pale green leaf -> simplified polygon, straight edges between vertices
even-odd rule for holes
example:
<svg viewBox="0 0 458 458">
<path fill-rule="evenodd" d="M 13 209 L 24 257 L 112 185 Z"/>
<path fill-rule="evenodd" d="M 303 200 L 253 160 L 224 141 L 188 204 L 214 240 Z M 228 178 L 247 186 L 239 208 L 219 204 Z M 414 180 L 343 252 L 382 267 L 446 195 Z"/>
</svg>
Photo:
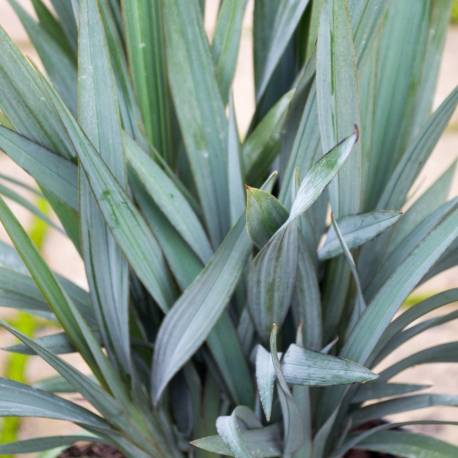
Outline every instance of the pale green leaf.
<svg viewBox="0 0 458 458">
<path fill-rule="evenodd" d="M 297 266 L 298 248 L 298 225 L 294 222 L 279 230 L 269 241 L 256 256 L 249 267 L 248 280 L 248 291 L 247 304 L 257 331 L 261 338 L 266 342 L 269 337 L 273 323 L 282 324 L 290 307 L 294 289 Z"/>
<path fill-rule="evenodd" d="M 376 381 L 364 384 L 358 387 L 358 389 L 352 397 L 352 403 L 360 403 L 371 400 L 388 397 L 398 396 L 426 389 L 430 387 L 429 385 L 410 384 L 398 383 L 389 383 Z"/>
<path fill-rule="evenodd" d="M 298 255 L 296 279 L 295 292 L 293 306 L 293 312 L 295 315 L 296 323 L 303 323 L 303 339 L 305 347 L 312 350 L 319 350 L 322 345 L 322 316 L 320 292 L 316 269 L 312 259 L 313 259 L 305 240 L 303 236 L 299 234 L 298 247 Z"/>
<path fill-rule="evenodd" d="M 358 444 L 358 448 L 365 450 L 371 450 L 375 452 L 386 453 L 394 453 L 403 458 L 454 458 L 458 453 L 458 447 L 430 436 L 425 436 L 418 434 L 401 431 L 381 431 L 364 440 Z"/>
<path fill-rule="evenodd" d="M 365 382 L 376 379 L 377 375 L 359 364 L 348 360 L 325 354 L 308 350 L 292 343 L 286 352 L 282 360 L 282 370 L 286 380 L 291 384 L 320 386 L 344 384 L 359 382 Z"/>
<path fill-rule="evenodd" d="M 26 385 L 4 379 L 0 379 L 0 416 L 38 417 L 69 421 L 83 425 L 87 428 L 95 431 L 106 432 L 110 431 L 108 424 L 101 418 L 95 414 L 71 402 L 46 392 L 32 388 Z"/>
<path fill-rule="evenodd" d="M 334 147 L 341 139 L 349 135 L 355 127 L 360 125 L 359 104 L 359 97 L 357 85 L 356 61 L 348 2 L 339 0 L 326 0 L 321 10 L 317 47 L 316 82 L 318 118 L 323 152 L 327 151 Z M 360 145 L 356 145 L 352 155 L 339 172 L 330 188 L 330 194 L 333 210 L 337 218 L 351 214 L 358 213 L 361 209 L 361 202 L 363 189 L 362 160 Z"/>
<path fill-rule="evenodd" d="M 67 436 L 61 435 L 63 436 L 53 436 L 30 439 L 23 440 L 6 444 L 0 445 L 0 453 L 5 455 L 10 454 L 20 454 L 38 452 L 65 446 L 67 448 L 76 442 L 94 441 L 94 436 L 90 435 L 77 435 Z"/>
<path fill-rule="evenodd" d="M 219 10 L 211 49 L 215 65 L 215 71 L 223 103 L 227 103 L 236 68 L 242 30 L 242 23 L 247 3 L 247 0 L 223 0 Z"/>
<path fill-rule="evenodd" d="M 318 161 L 311 167 L 302 180 L 296 196 L 293 202 L 289 218 L 290 221 L 295 218 L 305 211 L 315 202 L 343 165 L 350 154 L 354 146 L 358 139 L 358 133 L 356 132 L 351 135 L 336 145 Z"/>
<path fill-rule="evenodd" d="M 355 411 L 351 416 L 352 425 L 357 426 L 364 424 L 372 420 L 379 419 L 389 415 L 435 406 L 445 406 L 458 407 L 458 396 L 435 394 L 417 394 L 388 400 L 371 404 Z"/>
<path fill-rule="evenodd" d="M 205 340 L 223 311 L 232 294 L 243 271 L 251 245 L 245 227 L 243 215 L 239 222 L 235 225 L 204 269 L 184 292 L 166 316 L 160 328 L 156 341 L 153 363 L 152 376 L 152 388 L 154 399 L 158 400 L 168 382 Z"/>
<path fill-rule="evenodd" d="M 203 209 L 207 226 L 214 248 L 220 243 L 229 228 L 229 211 L 227 173 L 227 122 L 213 67 L 213 63 L 197 0 L 182 2 L 176 0 L 162 1 L 164 26 L 166 38 L 166 49 L 169 79 L 178 119 L 193 177 Z"/>
<path fill-rule="evenodd" d="M 280 444 L 281 444 L 280 426 L 275 424 L 262 428 L 242 431 L 240 434 L 249 451 L 257 454 L 253 455 L 257 458 L 266 458 L 280 456 L 281 452 Z M 211 436 L 200 439 L 194 440 L 191 444 L 196 447 L 206 450 L 213 453 L 231 456 L 235 456 L 231 450 L 219 436 Z"/>
<path fill-rule="evenodd" d="M 189 203 L 165 172 L 160 168 L 156 162 L 152 159 L 138 146 L 136 142 L 126 135 L 124 137 L 124 143 L 126 147 L 126 155 L 130 165 L 133 169 L 153 200 L 177 231 L 189 245 L 199 257 L 202 262 L 206 262 L 210 258 L 212 251 L 207 237 L 201 224 Z"/>
<path fill-rule="evenodd" d="M 275 370 L 272 363 L 271 355 L 261 345 L 257 345 L 255 353 L 255 365 L 257 386 L 261 403 L 267 420 L 270 421 L 272 410 L 275 380 L 276 379 Z"/>
<path fill-rule="evenodd" d="M 66 104 L 72 112 L 76 112 L 76 63 L 62 48 L 60 44 L 50 35 L 42 25 L 37 23 L 22 7 L 20 3 L 15 0 L 8 0 L 27 33 L 34 47 L 37 51 L 48 75 L 55 87 Z"/>
<path fill-rule="evenodd" d="M 337 223 L 341 231 L 343 239 L 350 250 L 364 244 L 397 222 L 401 216 L 400 212 L 388 211 L 375 211 L 367 213 L 347 216 L 337 220 Z M 320 248 L 318 252 L 319 258 L 323 260 L 336 256 L 342 253 L 342 248 L 336 235 L 335 230 L 331 227 L 327 234 L 325 242 Z"/>
</svg>

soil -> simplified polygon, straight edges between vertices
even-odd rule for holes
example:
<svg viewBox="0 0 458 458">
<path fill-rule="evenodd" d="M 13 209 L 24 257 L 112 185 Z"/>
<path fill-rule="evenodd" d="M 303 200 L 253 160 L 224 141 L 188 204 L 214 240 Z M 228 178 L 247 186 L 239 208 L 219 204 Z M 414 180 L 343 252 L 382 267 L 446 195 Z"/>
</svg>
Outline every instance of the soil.
<svg viewBox="0 0 458 458">
<path fill-rule="evenodd" d="M 362 450 L 351 450 L 343 457 L 346 458 L 397 458 L 393 455 L 389 454 L 383 454 L 375 452 L 370 452 Z"/>
<path fill-rule="evenodd" d="M 94 443 L 83 445 L 76 445 L 69 448 L 65 450 L 60 454 L 58 458 L 125 458 L 123 454 L 110 445 Z"/>
</svg>

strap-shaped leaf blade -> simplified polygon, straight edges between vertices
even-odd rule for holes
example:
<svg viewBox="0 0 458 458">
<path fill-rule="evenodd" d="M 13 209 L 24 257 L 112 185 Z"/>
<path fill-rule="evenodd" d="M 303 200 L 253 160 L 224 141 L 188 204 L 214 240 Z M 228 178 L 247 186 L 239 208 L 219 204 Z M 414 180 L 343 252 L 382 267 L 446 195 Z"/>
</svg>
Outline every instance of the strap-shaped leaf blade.
<svg viewBox="0 0 458 458">
<path fill-rule="evenodd" d="M 426 389 L 430 387 L 429 385 L 397 383 L 376 382 L 367 383 L 360 386 L 354 396 L 352 396 L 352 403 L 360 403 L 371 400 L 390 397 L 399 396 Z"/>
<path fill-rule="evenodd" d="M 64 101 L 72 112 L 76 112 L 76 80 L 77 78 L 75 61 L 69 56 L 47 31 L 36 22 L 31 17 L 16 0 L 8 0 L 13 8 L 17 16 L 20 20 L 34 46 L 37 51 L 49 77 Z"/>
<path fill-rule="evenodd" d="M 293 312 L 296 319 L 296 323 L 302 323 L 302 336 L 305 348 L 317 351 L 322 347 L 323 333 L 321 302 L 319 285 L 316 267 L 309 249 L 302 234 L 300 233 L 298 243 L 298 255 L 296 279 L 295 292 L 293 306 Z"/>
<path fill-rule="evenodd" d="M 245 173 L 245 181 L 250 184 L 255 185 L 263 181 L 277 155 L 280 151 L 280 141 L 282 137 L 285 123 L 290 105 L 293 98 L 294 92 L 290 91 L 280 98 L 280 99 L 261 120 L 256 127 L 250 134 L 243 143 L 242 154 L 243 162 Z"/>
<path fill-rule="evenodd" d="M 0 28 L 0 66 L 1 70 L 0 77 L 0 108 L 17 131 L 33 141 L 68 158 L 74 157 L 75 153 L 73 149 L 68 135 L 50 97 L 52 90 L 43 76 L 39 74 L 29 61 L 23 56 L 2 28 Z M 41 122 L 46 118 L 46 123 Z"/>
<path fill-rule="evenodd" d="M 110 428 L 104 420 L 95 414 L 73 403 L 46 392 L 32 388 L 26 385 L 4 379 L 0 379 L 0 416 L 23 416 L 49 418 L 73 422 L 84 425 L 87 428 L 102 432 L 109 432 Z"/>
<path fill-rule="evenodd" d="M 231 296 L 243 271 L 251 244 L 245 228 L 244 215 L 228 234 L 221 245 L 205 268 L 185 291 L 166 316 L 160 328 L 157 338 L 153 361 L 152 380 L 152 389 L 153 397 L 157 401 L 169 381 L 205 340 L 220 316 Z"/>
<path fill-rule="evenodd" d="M 248 281 L 248 306 L 254 323 L 258 333 L 264 341 L 268 340 L 273 324 L 276 323 L 281 326 L 290 307 L 294 289 L 298 254 L 298 225 L 294 222 L 279 230 L 262 249 L 249 266 Z"/>
<path fill-rule="evenodd" d="M 358 131 L 338 143 L 318 161 L 311 167 L 304 177 L 297 192 L 296 196 L 293 202 L 289 217 L 289 220 L 292 220 L 308 209 L 316 200 L 321 194 L 326 187 L 336 175 L 351 153 L 354 146 L 358 139 Z"/>
<path fill-rule="evenodd" d="M 107 225 L 97 202 L 97 198 L 89 186 L 87 175 L 83 169 L 79 176 L 79 189 L 81 213 L 81 227 L 83 251 L 92 300 L 95 307 L 100 329 L 106 348 L 110 355 L 114 355 L 120 366 L 129 372 L 131 364 L 128 303 L 128 264 Z M 80 5 L 78 51 L 78 119 L 82 128 L 119 183 L 125 188 L 127 184 L 127 177 L 121 133 L 121 125 L 116 95 L 116 85 L 101 16 L 96 2 L 83 0 Z"/>
<path fill-rule="evenodd" d="M 0 445 L 0 453 L 5 455 L 10 454 L 16 455 L 17 454 L 31 453 L 44 451 L 61 447 L 68 447 L 77 442 L 93 440 L 95 436 L 80 434 L 82 435 L 52 436 L 29 439 L 9 443 Z"/>
<path fill-rule="evenodd" d="M 369 304 L 365 312 L 351 334 L 342 351 L 342 356 L 361 362 L 366 361 L 389 322 L 403 301 L 420 280 L 452 242 L 458 237 L 458 210 L 455 210 L 425 237 L 422 243 L 398 267 L 392 274 Z"/>
<path fill-rule="evenodd" d="M 211 256 L 212 250 L 206 234 L 200 222 L 191 206 L 173 182 L 154 160 L 149 157 L 130 137 L 124 135 L 124 143 L 126 146 L 126 155 L 129 163 L 143 184 L 149 195 L 178 232 L 199 257 L 202 262 L 206 262 Z"/>
<path fill-rule="evenodd" d="M 385 369 L 380 374 L 380 380 L 387 380 L 404 370 L 415 365 L 434 363 L 447 362 L 453 363 L 458 360 L 458 356 L 456 352 L 458 345 L 458 341 L 453 341 L 423 349 L 404 358 Z"/>
<path fill-rule="evenodd" d="M 391 322 L 384 332 L 374 350 L 373 355 L 377 355 L 385 345 L 405 328 L 419 318 L 428 313 L 452 302 L 458 301 L 458 288 L 454 288 L 440 293 L 433 296 L 408 309 Z"/>
<path fill-rule="evenodd" d="M 293 384 L 320 386 L 344 384 L 374 380 L 378 376 L 368 369 L 354 362 L 318 352 L 311 351 L 303 348 L 293 343 L 286 352 L 282 360 L 282 371 L 288 383 Z"/>
<path fill-rule="evenodd" d="M 253 395 L 253 391 L 247 362 L 244 355 L 235 329 L 230 317 L 225 310 L 206 340 L 210 350 L 216 362 L 230 394 L 235 402 L 242 404 L 250 404 Z M 169 265 L 181 289 L 185 290 L 195 279 L 204 267 L 203 263 L 180 236 L 162 213 L 152 204 L 151 200 L 146 198 L 142 190 L 135 187 L 135 196 L 148 223 L 151 227 L 160 244 Z"/>
<path fill-rule="evenodd" d="M 385 416 L 434 406 L 445 406 L 458 407 L 458 396 L 437 394 L 417 394 L 388 400 L 368 405 L 357 410 L 351 415 L 352 423 L 356 426 L 360 425 L 372 420 L 382 418 Z"/>
<path fill-rule="evenodd" d="M 360 125 L 359 104 L 359 96 L 357 87 L 356 62 L 348 3 L 337 0 L 326 0 L 321 10 L 317 47 L 316 82 L 318 118 L 321 138 L 322 150 L 328 151 L 353 130 L 353 126 Z M 360 146 L 356 145 L 352 155 L 339 172 L 330 188 L 330 197 L 334 213 L 337 218 L 360 211 L 363 188 L 362 160 Z"/>
<path fill-rule="evenodd" d="M 415 179 L 418 175 L 423 165 L 431 153 L 453 114 L 458 103 L 458 88 L 456 88 L 442 103 L 430 117 L 425 127 L 403 155 L 390 178 L 377 204 L 378 208 L 400 208 L 404 202 L 405 198 Z"/>
<path fill-rule="evenodd" d="M 71 46 L 75 51 L 77 48 L 77 24 L 75 15 L 74 6 L 75 2 L 62 2 L 59 0 L 50 0 L 54 10 L 57 14 L 59 20 Z"/>
<path fill-rule="evenodd" d="M 258 345 L 255 351 L 255 362 L 257 386 L 260 399 L 267 421 L 270 421 L 272 410 L 274 391 L 276 376 L 270 353 L 262 346 Z"/>
<path fill-rule="evenodd" d="M 351 449 L 356 448 L 364 449 L 364 446 L 358 446 L 359 443 L 368 444 L 367 450 L 371 449 L 372 444 L 378 444 L 374 447 L 374 451 L 383 451 L 381 447 L 384 440 L 390 440 L 389 445 L 393 443 L 396 451 L 400 456 L 410 457 L 415 456 L 419 453 L 421 454 L 433 452 L 435 456 L 444 457 L 443 452 L 447 453 L 452 452 L 456 455 L 456 450 L 448 447 L 450 444 L 440 441 L 430 436 L 419 435 L 402 430 L 403 426 L 424 425 L 451 425 L 458 426 L 457 422 L 450 421 L 430 420 L 411 421 L 388 423 L 370 429 L 361 433 L 353 434 L 343 445 L 333 452 L 332 458 L 336 458 L 343 455 Z M 380 436 L 380 432 L 396 433 L 396 435 L 384 435 Z M 408 435 L 401 438 L 399 432 Z M 449 458 L 455 455 L 446 454 L 445 457 Z M 385 431 L 392 428 L 395 431 Z M 375 440 L 370 440 L 373 435 Z M 401 429 L 401 431 L 395 430 L 395 428 Z M 390 453 L 394 450 L 390 449 Z"/>
<path fill-rule="evenodd" d="M 343 238 L 349 249 L 352 249 L 362 245 L 390 227 L 398 221 L 401 216 L 400 212 L 390 211 L 376 211 L 367 213 L 347 216 L 336 221 L 342 233 Z M 323 260 L 336 256 L 342 253 L 342 247 L 337 237 L 334 229 L 330 228 L 327 234 L 325 242 L 318 252 L 319 258 Z"/>
<path fill-rule="evenodd" d="M 27 210 L 37 218 L 51 227 L 62 234 L 65 235 L 61 228 L 52 221 L 39 207 L 29 200 L 17 192 L 13 189 L 0 183 L 0 194 L 14 202 L 22 207 Z"/>
<path fill-rule="evenodd" d="M 242 30 L 242 23 L 247 3 L 247 0 L 224 0 L 220 7 L 211 49 L 215 65 L 215 71 L 223 103 L 227 103 L 236 67 Z"/>
<path fill-rule="evenodd" d="M 277 381 L 277 388 L 283 420 L 283 454 L 289 455 L 297 451 L 304 445 L 305 439 L 303 432 L 304 430 L 303 418 L 296 399 L 292 394 L 285 378 L 280 361 L 280 356 L 277 351 L 277 336 L 278 328 L 275 322 L 272 327 L 272 331 L 270 337 L 270 343 L 271 359 L 274 369 Z"/>
<path fill-rule="evenodd" d="M 122 10 L 128 58 L 137 99 L 143 119 L 145 134 L 150 143 L 169 164 L 174 164 L 174 152 L 172 142 L 172 108 L 167 79 L 167 69 L 166 65 L 164 27 L 161 0 L 138 0 L 133 2 L 129 0 L 122 0 Z"/>
<path fill-rule="evenodd" d="M 363 432 L 352 434 L 348 440 L 343 445 L 333 452 L 332 458 L 336 458 L 344 454 L 353 448 L 359 448 L 358 444 L 368 439 L 370 443 L 370 437 L 384 431 L 393 429 L 393 432 L 398 432 L 396 428 L 402 429 L 404 426 L 425 425 L 449 425 L 458 426 L 458 423 L 453 421 L 429 420 L 419 420 L 415 421 L 406 421 L 391 423 L 391 422 L 380 425 Z M 424 445 L 428 444 L 428 439 L 433 439 L 432 448 L 437 450 L 442 443 L 434 444 L 435 439 L 430 436 L 421 436 L 426 439 Z M 419 450 L 410 449 L 409 453 L 413 453 L 413 455 L 405 455 L 408 456 L 414 456 Z M 419 445 L 421 442 L 414 439 L 412 445 L 415 441 Z M 425 447 L 421 450 L 425 453 Z"/>
<path fill-rule="evenodd" d="M 245 200 L 246 202 L 243 183 L 244 185 L 242 166 L 243 166 L 241 156 L 240 143 L 235 108 L 233 99 L 231 99 L 229 106 L 228 135 L 227 139 L 228 143 L 227 149 L 228 151 L 228 186 L 230 210 L 230 218 L 231 226 L 235 224 L 245 209 Z"/>
<path fill-rule="evenodd" d="M 443 324 L 458 318 L 458 311 L 455 310 L 449 313 L 422 321 L 412 326 L 393 337 L 378 355 L 377 362 L 384 358 L 400 346 L 412 338 L 432 328 Z"/>
<path fill-rule="evenodd" d="M 44 261 L 20 224 L 5 202 L 0 197 L 0 220 L 30 273 L 34 282 L 66 332 L 73 345 L 76 347 L 99 380 L 106 382 L 117 396 L 121 397 L 125 396 L 124 388 L 121 383 L 118 374 L 114 372 L 102 352 L 96 339 L 86 321 L 60 284 L 55 276 Z"/>
<path fill-rule="evenodd" d="M 415 200 L 396 225 L 391 232 L 389 240 L 389 247 L 388 252 L 396 249 L 401 241 L 423 220 L 430 214 L 432 210 L 443 204 L 447 199 L 450 193 L 456 169 L 457 161 L 455 161 L 422 195 Z"/>
<path fill-rule="evenodd" d="M 270 79 L 287 46 L 290 39 L 294 33 L 309 0 L 293 0 L 288 2 L 281 2 L 276 9 L 268 46 L 268 50 L 263 58 L 262 66 L 262 70 L 259 70 L 259 79 L 256 85 L 257 88 L 256 95 L 257 100 L 260 100 L 267 87 Z"/>
<path fill-rule="evenodd" d="M 458 208 L 458 198 L 446 202 L 432 212 L 412 230 L 402 241 L 397 250 L 392 250 L 379 265 L 376 274 L 369 279 L 366 288 L 368 297 L 372 297 L 388 279 L 395 268 L 399 265 L 411 254 L 418 248 L 432 230 L 439 225 L 445 219 Z"/>
<path fill-rule="evenodd" d="M 175 0 L 162 1 L 169 79 L 177 115 L 190 164 L 212 243 L 216 247 L 223 238 L 229 227 L 227 169 L 227 122 L 213 67 L 213 63 L 208 43 L 204 30 L 197 0 L 182 2 Z"/>
</svg>

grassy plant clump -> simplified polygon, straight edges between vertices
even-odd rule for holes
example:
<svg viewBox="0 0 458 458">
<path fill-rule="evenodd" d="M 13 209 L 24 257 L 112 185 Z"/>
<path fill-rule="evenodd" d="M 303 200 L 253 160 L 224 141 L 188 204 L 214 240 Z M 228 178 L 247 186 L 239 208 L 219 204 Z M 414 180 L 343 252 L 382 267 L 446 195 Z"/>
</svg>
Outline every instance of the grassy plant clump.
<svg viewBox="0 0 458 458">
<path fill-rule="evenodd" d="M 37 355 L 56 370 L 56 376 L 32 386 L 0 378 L 0 416 L 46 417 L 80 425 L 81 434 L 42 437 L 0 445 L 1 455 L 56 450 L 81 442 L 107 444 L 128 458 L 205 457 L 227 455 L 242 458 L 281 457 L 314 458 L 344 457 L 356 449 L 402 456 L 458 456 L 457 446 L 409 430 L 410 423 L 454 423 L 432 420 L 385 423 L 385 416 L 435 405 L 458 406 L 458 395 L 428 393 L 418 380 L 398 384 L 391 379 L 413 365 L 456 361 L 458 341 L 428 347 L 380 371 L 376 367 L 401 344 L 431 328 L 457 318 L 457 311 L 416 322 L 429 312 L 458 300 L 458 289 L 445 290 L 395 314 L 418 285 L 457 264 L 458 199 L 449 197 L 455 162 L 422 193 L 411 196 L 417 178 L 458 104 L 457 88 L 432 112 L 432 103 L 452 1 L 318 0 L 271 1 L 255 0 L 252 18 L 255 108 L 249 127 L 240 133 L 232 94 L 247 0 L 221 0 L 213 37 L 210 42 L 203 24 L 205 0 L 73 0 L 68 2 L 31 0 L 36 16 L 30 16 L 17 0 L 9 0 L 41 59 L 43 74 L 24 57 L 4 31 L 0 29 L 0 149 L 33 177 L 60 221 L 57 228 L 77 250 L 86 269 L 87 291 L 52 271 L 2 197 L 0 219 L 14 246 L 0 244 L 0 304 L 49 318 L 60 327 L 55 333 L 34 340 L 5 322 L 0 323 L 19 340 L 9 351 Z M 75 351 L 85 360 L 90 372 L 81 373 L 61 356 Z M 0 193 L 46 218 L 37 208 L 2 186 Z M 68 400 L 60 393 L 77 393 L 83 405 Z"/>
</svg>

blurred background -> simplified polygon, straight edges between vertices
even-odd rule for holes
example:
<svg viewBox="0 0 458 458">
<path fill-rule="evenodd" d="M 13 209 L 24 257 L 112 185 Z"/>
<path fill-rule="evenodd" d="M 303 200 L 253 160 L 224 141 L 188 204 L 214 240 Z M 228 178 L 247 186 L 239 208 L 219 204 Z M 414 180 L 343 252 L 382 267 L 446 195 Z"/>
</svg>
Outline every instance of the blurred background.
<svg viewBox="0 0 458 458">
<path fill-rule="evenodd" d="M 83 265 L 77 253 L 66 239 L 56 231 L 48 227 L 22 207 L 9 201 L 13 210 L 41 250 L 52 268 L 81 286 L 86 287 Z M 250 3 L 245 18 L 237 71 L 233 90 L 239 127 L 242 134 L 248 126 L 254 106 L 253 70 L 251 48 L 251 23 L 252 7 Z M 414 196 L 419 194 L 454 161 L 458 159 L 458 110 L 452 118 L 445 134 L 442 138 L 414 188 Z M 445 98 L 458 83 L 458 0 L 454 0 L 452 16 L 447 36 L 435 99 L 435 107 Z M 410 369 L 397 376 L 396 380 L 432 385 L 431 392 L 458 394 L 458 364 L 437 364 Z M 53 370 L 37 358 L 14 355 L 0 350 L 0 376 L 23 382 L 33 383 L 43 378 L 53 375 Z M 77 430 L 74 426 L 50 420 L 30 419 L 21 420 L 11 419 L 0 420 L 0 443 L 10 441 L 18 437 L 25 438 L 43 435 L 51 431 L 55 434 Z M 406 355 L 419 350 L 432 342 L 439 344 L 455 340 L 458 335 L 458 319 L 421 334 L 419 338 L 412 339 L 384 362 L 385 366 Z M 0 0 L 0 24 L 29 58 L 40 68 L 40 63 L 22 27 L 9 6 L 7 0 Z M 458 266 L 432 279 L 415 292 L 410 301 L 412 303 L 443 290 L 458 286 Z M 43 335 L 51 331 L 47 322 L 34 319 L 24 314 L 18 314 L 0 306 L 0 316 L 30 335 Z M 457 408 L 431 408 L 409 413 L 407 417 L 419 420 L 429 418 L 458 420 Z M 421 425 L 417 429 L 458 444 L 458 429 L 441 425 Z M 33 180 L 0 152 L 0 175 L 9 175 L 34 186 Z M 210 38 L 214 27 L 219 0 L 207 0 L 206 25 Z M 28 199 L 36 202 L 41 210 L 52 217 L 45 201 L 37 201 L 33 193 L 16 186 L 14 190 Z M 7 346 L 14 340 L 6 333 L 0 330 L 0 348 Z M 65 357 L 84 371 L 82 364 L 74 354 Z M 458 173 L 455 173 L 452 196 L 458 195 Z M 435 314 L 445 314 L 458 307 L 457 303 Z M 25 8 L 32 12 L 30 0 L 19 0 Z M 0 239 L 8 241 L 5 231 L 0 227 Z M 403 415 L 397 415 L 392 418 L 402 422 Z"/>
</svg>

